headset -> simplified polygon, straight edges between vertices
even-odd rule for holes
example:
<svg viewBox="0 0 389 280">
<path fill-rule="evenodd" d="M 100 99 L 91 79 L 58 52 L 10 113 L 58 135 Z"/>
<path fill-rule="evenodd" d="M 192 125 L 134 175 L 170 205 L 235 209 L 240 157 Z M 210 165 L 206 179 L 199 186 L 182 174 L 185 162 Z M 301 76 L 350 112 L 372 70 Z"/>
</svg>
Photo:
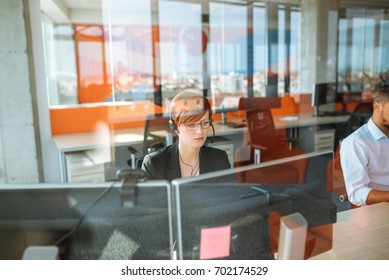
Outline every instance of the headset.
<svg viewBox="0 0 389 280">
<path fill-rule="evenodd" d="M 169 121 L 169 125 L 170 129 L 177 133 L 178 129 L 178 128 L 173 118 L 173 114 L 174 110 L 173 111 L 174 106 L 172 106 L 170 112 Z M 211 125 L 213 133 L 213 135 L 211 141 L 212 143 L 215 136 L 215 129 L 211 120 Z M 211 108 L 210 104 L 207 98 L 203 96 L 202 95 L 204 101 L 208 107 L 209 108 Z M 210 120 L 212 115 L 212 110 L 210 110 Z"/>
</svg>

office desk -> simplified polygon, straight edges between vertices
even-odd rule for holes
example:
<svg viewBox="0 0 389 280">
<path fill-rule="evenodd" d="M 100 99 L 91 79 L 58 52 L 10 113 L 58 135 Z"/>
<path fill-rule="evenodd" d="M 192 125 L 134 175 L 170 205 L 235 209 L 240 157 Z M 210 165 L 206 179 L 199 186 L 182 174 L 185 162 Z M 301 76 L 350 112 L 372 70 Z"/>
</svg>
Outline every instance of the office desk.
<svg viewBox="0 0 389 280">
<path fill-rule="evenodd" d="M 110 132 L 95 131 L 93 132 L 78 133 L 58 135 L 53 136 L 54 141 L 58 149 L 60 165 L 60 182 L 68 182 L 67 168 L 68 170 L 66 154 L 91 150 L 100 150 L 99 154 L 105 154 L 105 159 L 100 159 L 96 162 L 103 168 L 103 163 L 109 161 L 113 151 L 112 148 L 126 147 L 131 146 L 137 149 L 140 153 L 136 156 L 142 156 L 142 152 L 144 133 L 144 127 L 135 128 L 121 129 Z M 222 125 L 218 121 L 214 121 L 215 133 L 218 136 L 231 136 L 227 138 L 243 139 L 243 132 L 245 128 L 232 128 Z M 209 131 L 209 137 L 213 134 L 212 130 Z M 86 170 L 88 166 L 81 167 Z M 241 119 L 236 121 L 242 122 Z"/>
<path fill-rule="evenodd" d="M 97 149 L 108 149 L 116 147 L 139 146 L 143 144 L 144 127 L 132 128 L 115 130 L 113 134 L 108 132 L 102 132 L 100 131 L 90 132 L 56 135 L 52 137 L 58 149 L 60 164 L 61 182 L 66 182 L 66 153 L 75 152 Z M 332 117 L 328 116 L 322 117 L 314 117 L 311 112 L 292 115 L 277 115 L 273 116 L 276 129 L 289 129 L 295 138 L 297 133 L 296 128 L 346 122 L 350 116 L 342 116 Z M 233 128 L 221 124 L 221 121 L 214 121 L 215 134 L 218 136 L 223 136 L 230 138 L 240 139 L 241 144 L 243 140 L 243 134 L 247 128 L 243 127 Z M 234 119 L 234 122 L 243 122 L 243 119 Z M 213 135 L 211 129 L 209 135 Z"/>
<path fill-rule="evenodd" d="M 331 250 L 310 258 L 318 260 L 334 259 L 355 260 L 361 259 L 372 260 L 389 259 L 389 203 L 380 203 L 374 205 L 353 209 L 338 213 L 336 222 L 333 227 L 333 246 Z"/>
<path fill-rule="evenodd" d="M 102 137 L 101 132 L 91 132 L 55 135 L 53 138 L 60 153 L 79 151 L 107 146 L 109 143 L 106 138 Z M 301 113 L 303 114 L 285 115 L 279 115 L 273 116 L 274 122 L 276 129 L 292 128 L 316 125 L 321 125 L 346 122 L 350 116 L 324 117 L 315 117 L 310 113 Z M 142 144 L 144 130 L 143 126 L 138 128 L 120 129 L 115 131 L 113 135 L 109 136 L 110 140 L 114 141 L 112 145 L 117 146 L 124 146 Z M 233 128 L 220 124 L 220 121 L 215 121 L 214 124 L 216 135 L 221 136 L 243 133 L 246 129 L 245 127 Z M 239 123 L 243 121 L 242 119 L 235 119 L 234 121 Z M 288 120 L 288 117 L 293 119 Z M 210 130 L 210 136 L 212 133 Z"/>
<path fill-rule="evenodd" d="M 273 118 L 276 129 L 292 128 L 309 126 L 316 125 L 322 125 L 347 122 L 350 116 L 345 115 L 341 116 L 322 116 L 318 117 L 313 115 L 313 113 L 302 113 L 298 114 L 276 115 L 273 115 Z"/>
</svg>

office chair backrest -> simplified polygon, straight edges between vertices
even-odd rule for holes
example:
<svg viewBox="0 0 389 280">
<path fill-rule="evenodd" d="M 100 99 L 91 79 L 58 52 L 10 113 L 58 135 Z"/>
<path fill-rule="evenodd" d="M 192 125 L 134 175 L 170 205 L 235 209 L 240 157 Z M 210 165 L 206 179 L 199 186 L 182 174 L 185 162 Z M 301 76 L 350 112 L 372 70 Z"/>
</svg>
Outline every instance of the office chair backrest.
<svg viewBox="0 0 389 280">
<path fill-rule="evenodd" d="M 155 150 L 154 148 L 158 147 L 158 149 L 163 148 L 166 144 L 166 135 L 171 132 L 169 125 L 169 119 L 170 119 L 168 115 L 160 114 L 151 115 L 147 116 L 144 132 L 143 149 L 143 154 L 145 155 Z"/>
<path fill-rule="evenodd" d="M 246 118 L 250 144 L 253 144 L 263 146 L 269 148 L 279 144 L 279 139 L 277 135 L 271 111 L 272 108 L 277 108 L 281 106 L 281 99 L 278 97 L 258 97 L 256 98 L 241 98 L 239 101 L 239 110 L 246 110 Z"/>
<path fill-rule="evenodd" d="M 346 133 L 346 137 L 356 130 L 368 121 L 372 115 L 373 111 L 373 103 L 371 102 L 362 102 L 364 103 L 359 103 L 354 110 L 347 123 Z"/>
<path fill-rule="evenodd" d="M 260 161 L 262 162 L 289 157 L 304 153 L 298 149 L 288 147 L 287 139 L 279 134 L 274 124 L 271 108 L 275 108 L 280 106 L 281 102 L 279 97 L 267 97 L 265 98 L 240 98 L 239 109 L 246 110 L 246 118 L 250 150 L 250 160 L 242 160 L 241 162 L 235 162 L 236 166 L 253 163 L 253 149 L 260 149 Z M 306 178 L 307 159 L 302 159 L 293 162 L 289 162 L 281 165 L 262 169 L 261 172 L 247 172 L 237 180 L 244 182 L 256 182 L 260 181 L 268 183 L 304 183 Z M 238 161 L 242 158 L 245 147 L 240 147 L 235 154 Z"/>
<path fill-rule="evenodd" d="M 254 97 L 252 98 L 240 98 L 238 107 L 240 111 L 241 110 L 258 111 L 269 110 L 273 108 L 280 108 L 281 106 L 281 98 L 279 97 Z"/>
<path fill-rule="evenodd" d="M 265 147 L 270 148 L 278 144 L 278 139 L 271 111 L 269 110 L 257 111 L 246 111 L 246 119 L 249 135 L 249 140 L 251 144 L 259 145 Z"/>
</svg>

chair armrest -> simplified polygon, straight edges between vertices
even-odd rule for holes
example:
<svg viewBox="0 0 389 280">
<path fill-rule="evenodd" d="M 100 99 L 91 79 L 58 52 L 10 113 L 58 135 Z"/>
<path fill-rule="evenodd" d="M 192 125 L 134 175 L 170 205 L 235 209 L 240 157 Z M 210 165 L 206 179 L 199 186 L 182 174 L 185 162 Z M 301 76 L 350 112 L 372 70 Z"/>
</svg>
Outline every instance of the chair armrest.
<svg viewBox="0 0 389 280">
<path fill-rule="evenodd" d="M 254 144 L 250 144 L 251 147 L 255 149 L 264 150 L 268 150 L 268 147 L 262 146 L 263 145 Z"/>
<path fill-rule="evenodd" d="M 268 149 L 267 147 L 261 145 L 255 144 L 251 144 L 251 146 L 254 150 L 254 162 L 255 164 L 259 164 L 261 161 L 261 151 L 264 151 Z"/>
</svg>

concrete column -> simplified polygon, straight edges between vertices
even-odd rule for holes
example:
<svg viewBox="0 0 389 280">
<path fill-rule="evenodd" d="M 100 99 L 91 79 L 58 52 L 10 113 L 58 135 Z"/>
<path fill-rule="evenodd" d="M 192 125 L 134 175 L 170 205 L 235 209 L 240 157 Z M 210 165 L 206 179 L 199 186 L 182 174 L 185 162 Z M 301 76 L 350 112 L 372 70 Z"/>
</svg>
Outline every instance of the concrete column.
<svg viewBox="0 0 389 280">
<path fill-rule="evenodd" d="M 37 144 L 34 124 L 33 105 L 31 94 L 29 66 L 29 59 L 27 49 L 24 13 L 24 1 L 20 0 L 2 0 L 0 3 L 0 108 L 0 183 L 39 182 L 39 177 L 37 153 Z"/>
</svg>

